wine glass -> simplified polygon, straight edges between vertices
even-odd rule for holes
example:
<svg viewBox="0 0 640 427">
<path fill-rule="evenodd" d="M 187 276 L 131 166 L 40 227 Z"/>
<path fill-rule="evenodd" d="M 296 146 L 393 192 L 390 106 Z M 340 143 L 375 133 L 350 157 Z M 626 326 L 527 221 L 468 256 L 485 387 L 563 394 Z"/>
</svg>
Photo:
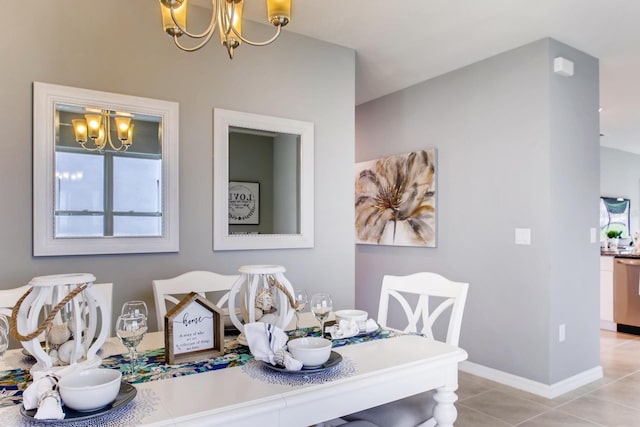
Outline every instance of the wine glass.
<svg viewBox="0 0 640 427">
<path fill-rule="evenodd" d="M 332 299 L 328 293 L 318 293 L 313 295 L 310 302 L 311 306 L 311 310 L 316 318 L 320 323 L 320 336 L 324 338 L 324 324 L 330 314 L 332 310 Z"/>
<path fill-rule="evenodd" d="M 304 331 L 299 328 L 299 314 L 304 311 L 308 302 L 308 297 L 306 291 L 303 289 L 294 289 L 294 298 L 297 304 L 295 311 L 295 315 L 296 319 L 294 335 L 296 337 L 300 337 L 306 335 Z"/>
<path fill-rule="evenodd" d="M 1 328 L 0 329 L 0 360 L 2 359 L 4 352 L 8 349 L 9 343 L 8 332 Z"/>
<path fill-rule="evenodd" d="M 143 301 L 134 300 L 136 301 L 126 301 L 123 305 L 121 311 L 121 315 L 137 314 L 141 314 L 147 317 L 148 315 L 148 311 L 146 303 Z"/>
<path fill-rule="evenodd" d="M 132 314 L 130 315 L 123 315 L 119 316 L 116 322 L 116 334 L 124 346 L 128 348 L 131 368 L 129 374 L 124 378 L 130 382 L 137 378 L 137 374 L 135 366 L 136 358 L 136 348 L 143 338 L 145 333 L 147 332 L 147 317 L 141 314 Z"/>
<path fill-rule="evenodd" d="M 139 314 L 144 315 L 146 319 L 148 316 L 148 310 L 147 306 L 145 302 L 140 300 L 134 300 L 130 301 L 126 301 L 123 305 L 121 309 L 121 315 L 127 316 L 128 315 L 135 315 Z M 147 360 L 144 358 L 140 358 L 138 353 L 134 350 L 134 360 Z"/>
<path fill-rule="evenodd" d="M 8 334 L 10 329 L 9 326 L 9 321 L 7 316 L 3 314 L 0 314 L 0 331 L 4 331 L 7 336 Z"/>
</svg>

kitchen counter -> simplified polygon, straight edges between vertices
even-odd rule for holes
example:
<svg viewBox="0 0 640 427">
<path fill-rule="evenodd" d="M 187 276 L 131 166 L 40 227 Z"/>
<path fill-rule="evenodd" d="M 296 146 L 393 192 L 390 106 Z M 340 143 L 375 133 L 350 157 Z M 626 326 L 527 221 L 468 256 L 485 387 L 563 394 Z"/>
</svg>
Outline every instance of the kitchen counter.
<svg viewBox="0 0 640 427">
<path fill-rule="evenodd" d="M 640 253 L 628 252 L 624 253 L 619 253 L 614 255 L 614 258 L 631 258 L 640 259 Z"/>
<path fill-rule="evenodd" d="M 614 250 L 616 251 L 610 250 L 601 250 L 600 256 L 609 256 L 621 258 L 640 258 L 640 253 L 633 252 L 633 248 L 628 248 L 630 249 Z"/>
</svg>

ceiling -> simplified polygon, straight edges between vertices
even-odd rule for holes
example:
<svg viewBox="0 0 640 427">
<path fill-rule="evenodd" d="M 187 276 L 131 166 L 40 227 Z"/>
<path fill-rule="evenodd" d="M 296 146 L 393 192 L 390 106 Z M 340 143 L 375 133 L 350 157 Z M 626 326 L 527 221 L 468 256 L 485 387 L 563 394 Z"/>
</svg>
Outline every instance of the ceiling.
<svg viewBox="0 0 640 427">
<path fill-rule="evenodd" d="M 640 77 L 640 2 L 635 0 L 338 0 L 293 0 L 292 19 L 286 30 L 354 49 L 356 53 L 356 104 L 360 104 L 497 54 L 546 37 L 551 37 L 600 59 L 601 133 L 601 145 L 640 153 L 640 85 L 634 81 Z M 266 9 L 263 1 L 253 1 L 245 6 L 245 17 L 265 23 Z M 193 0 L 199 5 L 208 0 Z"/>
</svg>

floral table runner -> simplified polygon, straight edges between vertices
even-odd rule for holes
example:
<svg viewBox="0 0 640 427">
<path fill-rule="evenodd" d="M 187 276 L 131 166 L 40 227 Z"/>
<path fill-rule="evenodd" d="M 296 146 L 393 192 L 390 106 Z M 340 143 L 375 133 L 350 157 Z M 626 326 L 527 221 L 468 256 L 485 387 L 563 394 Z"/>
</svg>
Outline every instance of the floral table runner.
<svg viewBox="0 0 640 427">
<path fill-rule="evenodd" d="M 176 365 L 167 365 L 165 359 L 164 348 L 150 350 L 139 354 L 139 360 L 137 364 L 139 376 L 133 383 L 142 383 L 156 380 L 188 375 L 244 365 L 253 359 L 248 347 L 238 344 L 235 337 L 225 339 L 225 350 L 223 355 L 216 358 Z M 20 368 L 0 372 L 0 407 L 21 403 L 22 392 L 31 381 L 31 376 L 28 370 Z M 341 346 L 394 337 L 401 334 L 385 329 L 380 329 L 372 333 L 350 338 L 333 340 L 333 348 L 341 347 Z M 129 365 L 126 355 L 116 355 L 108 357 L 103 360 L 102 367 L 121 370 L 125 374 Z M 302 328 L 308 336 L 319 336 L 318 328 Z"/>
</svg>

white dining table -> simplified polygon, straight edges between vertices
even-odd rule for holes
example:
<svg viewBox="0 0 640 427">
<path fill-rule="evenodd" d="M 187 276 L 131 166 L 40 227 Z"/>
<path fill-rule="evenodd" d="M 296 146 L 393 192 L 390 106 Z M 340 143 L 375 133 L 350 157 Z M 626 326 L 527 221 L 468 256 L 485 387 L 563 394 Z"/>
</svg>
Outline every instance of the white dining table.
<svg viewBox="0 0 640 427">
<path fill-rule="evenodd" d="M 453 426 L 457 416 L 455 405 L 459 363 L 467 358 L 467 353 L 460 348 L 415 335 L 404 335 L 396 337 L 343 346 L 333 349 L 354 367 L 352 373 L 329 382 L 301 384 L 275 383 L 250 375 L 240 366 L 137 384 L 138 398 L 147 398 L 150 408 L 137 418 L 136 426 L 178 426 L 273 427 L 277 426 L 296 427 L 308 426 L 429 390 L 436 390 L 434 416 L 439 427 Z M 154 332 L 146 335 L 139 349 L 160 348 L 164 346 L 164 333 Z M 0 408 L 0 419 L 16 419 L 3 416 L 8 411 L 17 411 L 16 407 Z M 8 369 L 9 355 L 0 365 L 0 369 Z"/>
</svg>

